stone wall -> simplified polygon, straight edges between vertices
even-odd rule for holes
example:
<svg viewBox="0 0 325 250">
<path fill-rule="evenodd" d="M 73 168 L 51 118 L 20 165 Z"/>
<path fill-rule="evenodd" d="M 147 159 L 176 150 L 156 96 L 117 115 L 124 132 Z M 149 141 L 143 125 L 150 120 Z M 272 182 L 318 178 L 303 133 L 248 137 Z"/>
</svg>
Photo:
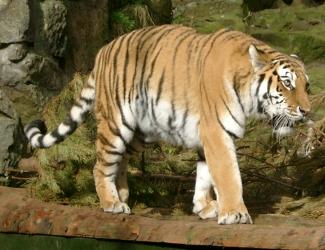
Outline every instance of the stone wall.
<svg viewBox="0 0 325 250">
<path fill-rule="evenodd" d="M 60 91 L 73 77 L 76 72 L 87 73 L 93 68 L 95 56 L 99 49 L 118 34 L 112 30 L 111 17 L 113 11 L 119 12 L 121 8 L 128 7 L 137 9 L 139 7 L 149 11 L 149 16 L 154 20 L 154 24 L 161 24 L 171 21 L 171 0 L 145 0 L 141 6 L 137 1 L 128 0 L 124 1 L 114 0 L 18 0 L 0 0 L 0 94 L 5 98 L 0 100 L 0 120 L 3 121 L 0 126 L 0 170 L 6 166 L 14 166 L 21 156 L 24 146 L 17 147 L 13 145 L 24 145 L 25 141 L 22 131 L 22 125 L 34 119 L 40 119 L 45 105 L 53 95 L 57 95 Z M 136 28 L 149 24 L 139 24 Z M 137 15 L 129 18 L 138 19 Z M 10 115 L 6 107 L 10 107 Z"/>
<path fill-rule="evenodd" d="M 36 118 L 40 118 L 43 107 L 53 95 L 57 94 L 73 75 L 76 72 L 87 72 L 92 68 L 96 52 L 108 41 L 109 5 L 109 0 L 82 0 L 78 1 L 68 0 L 0 0 L 0 7 L 0 124 L 0 172 L 5 167 L 15 165 L 21 156 L 23 146 L 17 147 L 13 145 L 24 145 L 21 120 L 25 123 Z"/>
</svg>

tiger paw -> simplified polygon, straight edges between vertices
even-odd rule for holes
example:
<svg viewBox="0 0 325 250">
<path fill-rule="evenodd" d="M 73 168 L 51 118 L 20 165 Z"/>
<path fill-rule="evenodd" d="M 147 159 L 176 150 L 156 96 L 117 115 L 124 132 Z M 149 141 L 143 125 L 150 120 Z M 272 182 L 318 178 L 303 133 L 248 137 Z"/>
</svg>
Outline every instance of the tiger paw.
<svg viewBox="0 0 325 250">
<path fill-rule="evenodd" d="M 111 204 L 113 205 L 107 206 L 103 208 L 104 212 L 117 213 L 121 213 L 130 214 L 131 212 L 131 210 L 127 204 L 122 202 L 117 202 L 113 203 Z"/>
<path fill-rule="evenodd" d="M 253 222 L 248 212 L 240 212 L 234 211 L 232 212 L 224 213 L 219 215 L 218 218 L 218 224 L 224 225 L 235 224 L 253 224 Z"/>
<path fill-rule="evenodd" d="M 209 204 L 200 211 L 197 213 L 201 219 L 205 219 L 214 218 L 218 216 L 218 204 L 216 200 L 213 200 L 209 202 Z"/>
</svg>

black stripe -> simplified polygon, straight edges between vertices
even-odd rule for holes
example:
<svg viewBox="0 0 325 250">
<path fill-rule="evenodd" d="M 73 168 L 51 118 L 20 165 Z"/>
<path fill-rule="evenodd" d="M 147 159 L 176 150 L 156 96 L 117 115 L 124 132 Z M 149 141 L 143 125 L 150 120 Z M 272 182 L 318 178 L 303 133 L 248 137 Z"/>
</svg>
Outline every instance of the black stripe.
<svg viewBox="0 0 325 250">
<path fill-rule="evenodd" d="M 103 145 L 107 145 L 114 149 L 116 149 L 116 146 L 114 145 L 109 141 L 108 141 L 107 137 L 106 139 L 103 134 L 99 133 L 98 133 L 97 137 L 101 142 Z"/>
<path fill-rule="evenodd" d="M 99 87 L 100 88 L 102 84 L 101 85 L 100 79 L 103 75 L 102 73 L 105 67 L 103 67 L 104 56 L 103 58 L 103 56 L 104 50 L 108 50 L 111 46 L 110 44 L 100 50 L 96 59 L 95 67 L 97 72 L 96 71 L 95 77 L 95 81 L 98 83 L 96 87 L 97 87 L 97 91 L 98 97 L 100 100 L 101 91 L 99 91 Z M 113 43 L 113 42 L 111 43 L 112 45 Z"/>
<path fill-rule="evenodd" d="M 144 83 L 144 88 L 143 90 L 145 94 L 145 107 L 148 107 L 148 98 L 147 89 L 149 89 L 149 83 L 154 71 L 155 65 L 156 67 L 156 62 L 158 58 L 159 54 L 160 56 L 161 50 L 162 49 L 161 47 L 154 57 L 151 63 L 150 68 L 149 74 L 146 80 L 143 80 L 145 84 Z M 154 49 L 153 47 L 153 51 L 155 50 L 158 44 L 158 42 L 155 47 Z M 159 40 L 161 39 L 159 38 L 158 38 Z M 165 34 L 164 32 L 163 34 Z M 148 73 L 148 70 L 147 71 Z"/>
<path fill-rule="evenodd" d="M 128 36 L 129 35 L 125 35 L 120 38 L 120 42 L 118 47 L 114 52 L 112 63 L 112 67 L 111 72 L 113 76 L 113 79 L 117 77 L 115 76 L 118 76 L 117 71 L 117 57 L 120 56 L 120 52 L 124 41 Z M 118 83 L 119 82 L 113 81 L 113 84 L 111 90 L 115 90 L 116 91 Z"/>
<path fill-rule="evenodd" d="M 145 45 L 146 42 L 148 41 L 152 41 L 151 37 L 152 37 L 157 34 L 163 30 L 164 30 L 169 26 L 162 26 L 158 27 L 156 26 L 151 29 L 147 30 L 147 33 L 146 34 L 151 38 L 147 39 L 147 37 L 141 37 L 140 41 L 140 45 L 139 50 L 141 51 Z M 175 29 L 175 27 L 173 27 L 169 30 L 171 30 Z"/>
<path fill-rule="evenodd" d="M 110 61 L 112 51 L 113 51 L 116 44 L 118 44 L 119 39 L 115 39 L 111 44 L 110 46 L 105 48 L 102 55 L 102 60 L 100 73 L 98 76 L 98 77 L 102 77 L 102 80 L 98 79 L 98 89 L 97 92 L 99 96 L 98 95 L 98 100 L 102 99 L 100 97 L 103 92 L 101 89 L 99 89 L 101 86 L 104 90 L 105 98 L 107 100 L 109 100 L 109 94 L 107 90 L 107 86 L 105 85 L 111 86 L 111 82 L 110 75 L 109 76 L 108 83 L 106 83 L 105 74 L 106 69 L 105 64 L 108 62 L 106 61 Z"/>
<path fill-rule="evenodd" d="M 268 95 L 270 95 L 270 90 L 272 81 L 272 77 L 270 77 L 268 81 L 267 90 Z"/>
<path fill-rule="evenodd" d="M 39 129 L 42 134 L 46 134 L 47 132 L 47 128 L 44 122 L 45 121 L 39 120 L 35 120 L 31 122 L 27 125 L 26 124 L 25 130 L 27 133 L 30 129 L 35 128 Z"/>
<path fill-rule="evenodd" d="M 179 39 L 177 42 L 177 43 L 174 48 L 174 53 L 172 63 L 172 74 L 171 87 L 172 94 L 171 101 L 170 101 L 172 105 L 172 117 L 169 117 L 168 120 L 168 124 L 171 129 L 175 129 L 173 127 L 173 121 L 175 121 L 176 117 L 176 113 L 175 106 L 174 101 L 175 103 L 175 80 L 176 74 L 175 70 L 176 68 L 175 66 L 178 53 L 178 49 L 186 39 L 195 34 L 193 30 L 186 30 L 177 37 L 176 39 L 180 38 Z"/>
<path fill-rule="evenodd" d="M 106 79 L 105 75 L 106 77 L 105 71 L 106 69 L 105 65 L 110 59 L 111 52 L 116 43 L 117 39 L 115 39 L 111 44 L 110 42 L 110 46 L 104 47 L 106 49 L 102 51 L 101 58 L 101 63 L 98 70 L 99 72 L 97 75 L 96 98 L 97 96 L 98 100 L 102 99 L 109 100 L 109 94 L 106 87 L 110 85 L 110 78 Z M 97 111 L 102 113 L 103 117 L 107 117 L 107 107 L 101 104 L 100 104 L 96 107 Z M 102 95 L 104 95 L 104 98 L 102 98 Z"/>
<path fill-rule="evenodd" d="M 192 73 L 191 75 L 190 67 L 192 66 L 191 59 L 193 50 L 192 45 L 194 42 L 199 36 L 197 35 L 193 35 L 193 37 L 189 43 L 188 42 L 187 51 L 187 58 L 186 62 L 187 62 L 186 68 L 187 76 L 187 81 L 190 85 L 191 83 L 191 79 Z M 187 93 L 185 88 L 185 94 Z"/>
<path fill-rule="evenodd" d="M 117 80 L 116 92 L 116 96 L 117 106 L 120 112 L 119 112 L 121 116 L 122 124 L 132 132 L 136 131 L 131 127 L 126 120 L 122 109 L 121 102 L 119 94 L 119 86 L 118 81 L 119 83 L 119 77 L 117 76 L 116 82 Z"/>
<path fill-rule="evenodd" d="M 63 123 L 65 125 L 70 127 L 69 132 L 68 130 L 67 135 L 71 135 L 77 128 L 78 126 L 77 122 L 73 121 L 71 117 L 69 115 Z"/>
<path fill-rule="evenodd" d="M 159 54 L 160 55 L 162 48 L 160 48 L 154 57 L 152 61 L 150 66 L 150 70 L 148 76 L 146 80 L 146 88 L 148 88 L 148 83 L 149 83 L 154 71 L 155 65 L 156 67 L 156 62 L 158 58 Z M 157 46 L 153 49 L 153 51 L 155 50 Z"/>
<path fill-rule="evenodd" d="M 145 99 L 143 92 L 143 87 L 144 83 L 143 80 L 144 76 L 147 66 L 147 61 L 150 48 L 151 50 L 151 45 L 147 50 L 145 54 L 144 60 L 142 66 L 140 77 L 140 79 L 137 90 L 138 94 L 140 94 L 141 99 L 142 103 L 142 107 L 144 110 L 141 116 L 142 120 L 144 118 L 147 110 L 147 106 L 144 106 L 143 100 L 144 101 L 146 101 L 146 97 Z"/>
<path fill-rule="evenodd" d="M 225 105 L 226 108 L 228 112 L 231 116 L 234 121 L 241 127 L 243 127 L 243 126 L 236 118 L 233 114 L 223 98 L 221 97 L 222 100 L 224 105 Z"/>
<path fill-rule="evenodd" d="M 218 37 L 219 37 L 226 33 L 231 31 L 232 30 L 225 28 L 227 29 L 223 29 L 223 30 L 214 34 Z"/>
<path fill-rule="evenodd" d="M 257 112 L 259 113 L 263 113 L 262 102 L 258 100 L 257 107 Z"/>
<path fill-rule="evenodd" d="M 85 102 L 87 105 L 91 105 L 93 103 L 93 99 L 86 98 L 81 96 L 80 99 L 80 100 Z"/>
<path fill-rule="evenodd" d="M 206 60 L 209 55 L 211 52 L 213 48 L 213 46 L 216 40 L 219 36 L 214 36 L 210 44 L 210 49 L 209 47 L 208 51 L 205 56 L 202 62 L 203 62 L 203 69 L 205 66 Z M 209 40 L 210 42 L 210 39 Z"/>
<path fill-rule="evenodd" d="M 211 40 L 212 38 L 215 41 L 219 36 L 216 34 L 211 34 L 213 35 L 208 35 L 207 38 L 200 47 L 200 49 L 198 53 L 198 54 L 200 57 L 200 63 L 205 63 L 205 61 L 207 56 L 206 54 L 203 60 L 201 56 L 204 49 L 205 49 L 207 45 Z M 204 67 L 204 65 L 199 65 L 202 66 Z M 210 47 L 209 51 L 211 49 Z M 212 47 L 212 44 L 211 45 Z"/>
<path fill-rule="evenodd" d="M 172 132 L 170 131 L 174 130 L 173 123 L 172 125 L 173 119 L 170 115 L 168 118 L 168 123 L 169 131 Z"/>
<path fill-rule="evenodd" d="M 113 172 L 109 174 L 105 174 L 104 171 L 100 170 L 102 169 L 96 168 L 97 171 L 101 173 L 101 175 L 105 176 L 106 177 L 110 177 L 116 175 L 116 172 Z M 116 163 L 114 164 L 113 165 L 118 164 Z M 104 163 L 103 166 L 105 167 Z M 108 165 L 111 166 L 112 166 L 112 165 Z M 106 167 L 108 167 L 107 165 Z"/>
<path fill-rule="evenodd" d="M 203 50 L 211 40 L 212 38 L 213 40 L 213 41 L 210 46 L 210 49 L 208 50 L 208 54 L 207 53 L 203 60 L 201 57 L 199 68 L 200 70 L 200 66 L 204 67 L 206 60 L 206 58 L 208 55 L 213 46 L 213 44 L 218 37 L 223 34 L 229 31 L 230 30 L 224 30 L 224 31 L 218 34 L 218 33 L 213 36 L 214 35 L 211 35 L 207 36 L 207 40 L 204 41 L 200 48 L 198 55 L 201 55 Z M 208 105 L 209 110 L 211 110 L 212 109 L 210 103 L 209 99 L 207 97 L 207 91 L 205 85 L 206 84 L 200 84 L 200 91 L 201 99 L 204 100 L 205 98 Z M 204 93 L 206 97 L 203 97 L 203 95 Z"/>
<path fill-rule="evenodd" d="M 174 98 L 171 102 L 172 108 L 172 117 L 171 115 L 168 119 L 168 124 L 170 128 L 170 129 L 174 129 L 173 124 L 174 120 L 175 122 L 176 116 L 176 111 L 174 102 Z"/>
<path fill-rule="evenodd" d="M 144 75 L 147 71 L 148 65 L 147 67 L 149 53 L 150 53 L 155 50 L 161 38 L 165 36 L 173 30 L 174 29 L 169 29 L 167 30 L 166 30 L 160 34 L 159 35 L 149 47 L 146 51 L 142 67 L 139 84 L 139 88 L 138 90 L 141 95 L 142 99 L 145 103 L 143 108 L 145 109 L 142 115 L 142 119 L 144 118 L 146 111 L 148 107 L 148 101 L 147 90 L 143 87 L 147 85 L 144 79 Z M 155 56 L 157 56 L 160 54 L 158 53 L 159 54 Z"/>
<path fill-rule="evenodd" d="M 105 99 L 107 100 L 111 100 L 114 104 L 115 102 L 115 98 L 114 93 L 116 85 L 116 81 L 117 72 L 116 74 L 117 60 L 117 56 L 119 56 L 119 52 L 121 48 L 123 41 L 127 35 L 124 35 L 116 39 L 116 43 L 114 43 L 112 48 L 111 49 L 107 58 L 107 62 L 108 61 L 110 65 L 109 69 L 108 84 L 103 82 L 104 86 Z M 117 45 L 116 49 L 115 45 Z"/>
<path fill-rule="evenodd" d="M 157 123 L 158 125 L 157 119 L 154 108 L 154 103 L 152 102 L 154 102 L 152 98 L 151 100 L 151 111 L 153 120 L 157 126 Z"/>
<path fill-rule="evenodd" d="M 152 41 L 151 37 L 163 30 L 167 28 L 165 26 L 161 26 L 160 28 L 155 27 L 157 28 L 146 29 L 143 31 L 145 31 L 143 36 L 141 36 L 137 44 L 136 51 L 135 70 L 132 78 L 133 85 L 131 89 L 130 90 L 128 98 L 129 98 L 129 102 L 132 100 L 130 99 L 134 97 L 134 91 L 138 91 L 136 93 L 138 94 L 141 89 L 143 83 L 142 80 L 139 82 L 141 85 L 139 87 L 135 81 L 138 71 L 137 69 L 139 64 L 140 64 L 139 55 L 143 53 L 142 50 L 146 43 L 146 42 L 151 41 Z M 142 68 L 141 75 L 143 74 L 144 70 L 143 68 L 144 66 L 142 64 Z M 146 52 L 147 54 L 148 52 L 148 48 Z M 146 64 L 146 62 L 143 62 L 143 64 Z M 143 80 L 143 76 L 141 76 L 142 78 Z"/>
<path fill-rule="evenodd" d="M 110 123 L 109 121 L 108 123 L 107 123 L 110 130 L 113 134 L 121 139 L 126 146 L 128 144 L 124 137 L 122 136 L 119 128 L 113 128 Z"/>
<path fill-rule="evenodd" d="M 55 142 L 53 143 L 57 143 L 62 142 L 65 138 L 65 136 L 60 134 L 59 133 L 58 128 L 56 129 L 55 130 L 51 132 L 51 136 L 55 138 Z"/>
<path fill-rule="evenodd" d="M 37 140 L 39 144 L 39 148 L 45 148 L 43 141 L 44 135 L 40 136 Z"/>
<path fill-rule="evenodd" d="M 183 116 L 181 128 L 184 129 L 186 125 L 189 111 L 188 108 L 187 104 L 186 106 L 186 110 L 183 114 Z"/>
<path fill-rule="evenodd" d="M 207 91 L 205 87 L 205 84 L 202 84 L 201 82 L 200 87 L 200 96 L 201 100 L 205 100 L 207 102 L 209 110 L 211 111 L 211 106 L 208 96 Z M 206 96 L 203 96 L 204 95 Z"/>
<path fill-rule="evenodd" d="M 117 151 L 107 150 L 105 148 L 105 153 L 113 155 L 116 155 L 123 156 L 123 153 Z"/>
<path fill-rule="evenodd" d="M 42 134 L 40 131 L 36 131 L 34 132 L 30 135 L 28 139 L 31 140 L 35 135 L 39 134 L 43 135 Z"/>
<path fill-rule="evenodd" d="M 243 35 L 241 33 L 237 33 L 236 31 L 236 33 L 223 38 L 222 41 L 223 42 L 229 41 L 235 38 L 240 37 Z"/>
<path fill-rule="evenodd" d="M 100 165 L 103 165 L 104 167 L 108 167 L 116 165 L 120 163 L 121 162 L 105 162 Z M 105 176 L 111 176 L 116 174 L 114 171 L 113 173 L 107 175 L 106 173 Z"/>
<path fill-rule="evenodd" d="M 147 39 L 148 34 L 150 34 L 151 29 L 142 29 L 137 33 L 137 37 L 135 39 L 136 43 L 137 43 L 135 51 L 135 61 L 134 72 L 132 78 L 132 83 L 131 87 L 129 91 L 128 98 L 128 102 L 131 103 L 131 99 L 133 99 L 134 95 L 134 91 L 136 88 L 136 84 L 135 80 L 137 75 L 138 75 L 138 70 L 137 70 L 139 62 L 140 49 L 140 45 L 142 42 L 142 40 L 146 41 L 150 39 Z M 137 38 L 140 37 L 140 38 L 138 41 Z M 143 34 L 144 32 L 144 36 Z"/>
<path fill-rule="evenodd" d="M 124 62 L 123 73 L 122 77 L 123 77 L 122 81 L 123 85 L 123 99 L 125 103 L 126 95 L 126 82 L 128 70 L 129 62 L 129 47 L 130 41 L 136 33 L 132 33 L 134 34 L 129 34 L 128 38 L 126 42 L 126 53 Z"/>
<path fill-rule="evenodd" d="M 265 74 L 264 73 L 260 75 L 259 78 L 258 82 L 258 86 L 255 93 L 255 96 L 258 96 L 259 90 L 263 81 L 265 77 Z"/>
<path fill-rule="evenodd" d="M 222 123 L 219 117 L 218 112 L 216 108 L 215 106 L 215 108 L 217 120 L 222 129 L 229 135 L 233 138 L 238 139 L 239 137 L 237 135 L 230 131 L 226 129 L 224 125 Z"/>
<path fill-rule="evenodd" d="M 244 106 L 243 105 L 240 97 L 239 90 L 240 89 L 239 80 L 235 80 L 235 77 L 234 79 L 234 84 L 233 88 L 237 98 L 238 103 L 239 103 L 243 113 L 245 114 Z"/>
<path fill-rule="evenodd" d="M 156 105 L 157 105 L 159 101 L 161 96 L 162 90 L 165 74 L 165 69 L 164 69 L 160 77 L 158 85 L 158 89 L 157 96 L 155 101 Z"/>
</svg>

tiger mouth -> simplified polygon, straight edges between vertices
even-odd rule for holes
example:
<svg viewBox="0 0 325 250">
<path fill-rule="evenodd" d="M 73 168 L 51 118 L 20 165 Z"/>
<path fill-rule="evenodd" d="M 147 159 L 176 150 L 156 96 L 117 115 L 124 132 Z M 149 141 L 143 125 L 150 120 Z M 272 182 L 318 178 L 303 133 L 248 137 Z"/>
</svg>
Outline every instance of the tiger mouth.
<svg viewBox="0 0 325 250">
<path fill-rule="evenodd" d="M 286 115 L 276 115 L 272 117 L 271 123 L 274 129 L 275 130 L 277 130 L 286 127 L 293 128 L 294 126 L 295 121 L 293 119 Z"/>
</svg>

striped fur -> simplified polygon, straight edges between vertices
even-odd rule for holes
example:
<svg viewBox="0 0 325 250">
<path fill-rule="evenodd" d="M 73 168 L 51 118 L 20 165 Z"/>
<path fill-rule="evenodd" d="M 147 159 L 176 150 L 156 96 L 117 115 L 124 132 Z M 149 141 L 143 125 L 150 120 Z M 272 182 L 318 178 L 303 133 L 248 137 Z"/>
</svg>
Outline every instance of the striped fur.
<svg viewBox="0 0 325 250">
<path fill-rule="evenodd" d="M 272 120 L 275 133 L 284 134 L 293 126 L 295 121 L 301 120 L 310 108 L 306 90 L 307 80 L 303 64 L 296 58 L 279 53 L 263 43 L 242 33 L 225 29 L 209 35 L 199 34 L 192 29 L 180 26 L 166 25 L 158 27 L 149 27 L 131 32 L 116 39 L 101 49 L 97 55 L 95 65 L 89 77 L 88 82 L 66 120 L 55 131 L 45 134 L 45 125 L 38 121 L 26 126 L 25 132 L 33 147 L 48 147 L 63 140 L 77 128 L 94 104 L 95 113 L 97 121 L 97 162 L 94 168 L 94 176 L 98 195 L 104 211 L 116 213 L 131 213 L 127 204 L 128 188 L 126 177 L 128 153 L 141 151 L 143 143 L 161 140 L 201 151 L 202 159 L 198 165 L 193 211 L 203 218 L 218 216 L 218 224 L 252 223 L 242 198 L 242 184 L 233 140 L 244 135 L 246 118 L 250 116 L 262 116 Z M 212 188 L 217 197 L 217 202 L 211 194 Z"/>
</svg>

